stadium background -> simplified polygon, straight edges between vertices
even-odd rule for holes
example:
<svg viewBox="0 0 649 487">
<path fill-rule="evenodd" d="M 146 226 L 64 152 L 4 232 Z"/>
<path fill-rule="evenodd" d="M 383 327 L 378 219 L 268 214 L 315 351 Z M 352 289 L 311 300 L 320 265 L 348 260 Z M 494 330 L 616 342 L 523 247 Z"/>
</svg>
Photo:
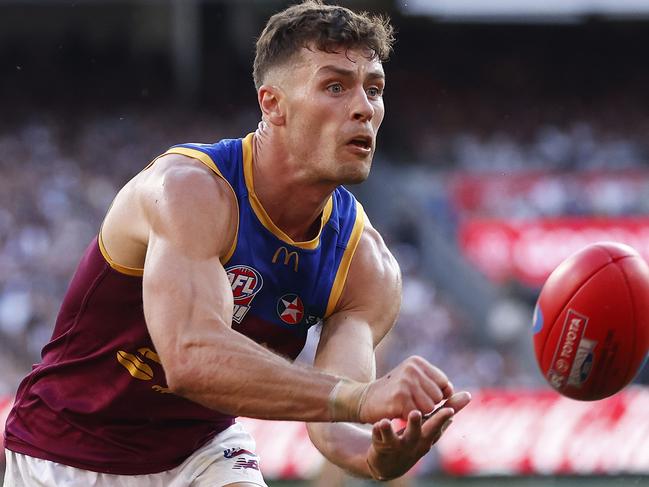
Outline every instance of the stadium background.
<svg viewBox="0 0 649 487">
<path fill-rule="evenodd" d="M 649 67 L 645 50 L 649 44 L 649 2 L 642 0 L 557 0 L 429 1 L 340 1 L 345 6 L 390 14 L 399 33 L 395 53 L 387 66 L 386 114 L 371 180 L 354 190 L 401 263 L 404 274 L 404 304 L 399 324 L 378 354 L 382 372 L 415 352 L 444 368 L 457 386 L 475 392 L 476 400 L 455 423 L 440 446 L 423 460 L 410 484 L 426 486 L 649 485 L 649 399 L 644 386 L 649 380 L 649 370 L 642 371 L 633 388 L 605 403 L 583 404 L 558 399 L 543 382 L 532 359 L 530 322 L 535 298 L 546 274 L 566 255 L 592 240 L 613 239 L 628 242 L 649 257 Z M 254 38 L 269 15 L 288 3 L 280 1 L 142 0 L 0 0 L 0 409 L 9 405 L 17 383 L 30 367 L 51 332 L 58 305 L 81 252 L 95 232 L 116 190 L 146 163 L 172 144 L 240 136 L 255 128 L 258 114 L 251 74 Z M 273 485 L 307 485 L 320 471 L 322 460 L 307 448 L 301 427 L 290 424 L 269 433 L 267 424 L 251 424 L 270 448 L 263 465 Z M 316 485 L 338 485 L 331 472 Z"/>
</svg>

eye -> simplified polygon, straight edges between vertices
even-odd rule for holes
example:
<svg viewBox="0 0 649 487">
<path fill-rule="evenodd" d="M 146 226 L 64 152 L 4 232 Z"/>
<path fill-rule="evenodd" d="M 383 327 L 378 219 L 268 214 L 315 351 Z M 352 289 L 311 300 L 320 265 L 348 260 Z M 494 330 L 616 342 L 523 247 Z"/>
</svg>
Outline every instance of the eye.
<svg viewBox="0 0 649 487">
<path fill-rule="evenodd" d="M 371 87 L 367 89 L 367 93 L 370 98 L 377 98 L 381 96 L 382 96 L 383 92 L 384 91 L 377 87 Z"/>
<path fill-rule="evenodd" d="M 342 93 L 343 89 L 343 87 L 341 83 L 334 83 L 327 86 L 327 90 L 334 94 L 338 94 Z"/>
</svg>

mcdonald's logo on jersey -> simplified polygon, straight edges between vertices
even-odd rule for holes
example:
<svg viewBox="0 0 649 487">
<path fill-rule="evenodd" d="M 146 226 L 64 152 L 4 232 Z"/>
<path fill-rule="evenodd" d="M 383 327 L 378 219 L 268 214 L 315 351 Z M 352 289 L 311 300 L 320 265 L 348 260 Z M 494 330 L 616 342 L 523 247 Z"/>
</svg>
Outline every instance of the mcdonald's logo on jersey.
<svg viewBox="0 0 649 487">
<path fill-rule="evenodd" d="M 293 264 L 293 268 L 294 272 L 298 272 L 299 260 L 299 256 L 296 251 L 289 251 L 286 247 L 282 246 L 277 249 L 273 256 L 272 261 L 273 264 L 277 263 L 277 260 L 282 253 L 284 257 L 283 260 L 284 265 L 290 265 L 291 260 L 294 258 Z"/>
</svg>

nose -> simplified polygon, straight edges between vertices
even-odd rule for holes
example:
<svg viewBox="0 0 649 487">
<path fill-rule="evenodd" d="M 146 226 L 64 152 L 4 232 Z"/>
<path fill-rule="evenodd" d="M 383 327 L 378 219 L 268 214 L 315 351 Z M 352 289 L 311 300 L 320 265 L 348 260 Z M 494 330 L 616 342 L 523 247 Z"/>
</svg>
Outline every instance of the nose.
<svg viewBox="0 0 649 487">
<path fill-rule="evenodd" d="M 374 107 L 368 98 L 364 88 L 360 86 L 356 91 L 353 101 L 352 112 L 352 119 L 364 122 L 369 122 L 374 115 L 375 111 Z"/>
</svg>

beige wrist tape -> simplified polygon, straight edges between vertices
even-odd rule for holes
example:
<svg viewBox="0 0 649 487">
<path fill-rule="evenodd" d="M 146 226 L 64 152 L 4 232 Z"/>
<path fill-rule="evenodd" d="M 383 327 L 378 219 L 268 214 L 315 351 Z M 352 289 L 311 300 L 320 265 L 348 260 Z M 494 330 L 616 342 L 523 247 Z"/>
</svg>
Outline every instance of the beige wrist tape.
<svg viewBox="0 0 649 487">
<path fill-rule="evenodd" d="M 332 389 L 329 396 L 329 409 L 332 422 L 342 422 L 346 421 L 353 422 L 359 422 L 361 408 L 369 387 L 370 383 L 361 383 L 342 378 Z"/>
</svg>

